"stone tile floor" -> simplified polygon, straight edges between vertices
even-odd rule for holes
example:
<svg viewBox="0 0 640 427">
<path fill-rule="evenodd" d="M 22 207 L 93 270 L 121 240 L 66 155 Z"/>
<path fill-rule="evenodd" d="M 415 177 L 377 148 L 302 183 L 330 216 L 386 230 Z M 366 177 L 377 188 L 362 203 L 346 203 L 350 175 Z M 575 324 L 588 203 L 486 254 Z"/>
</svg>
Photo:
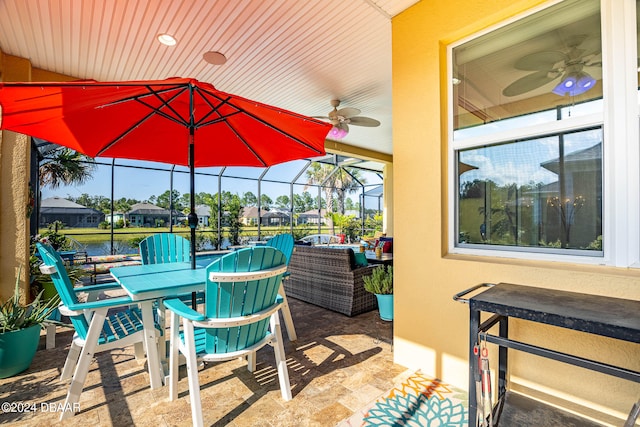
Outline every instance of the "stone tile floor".
<svg viewBox="0 0 640 427">
<path fill-rule="evenodd" d="M 200 373 L 205 425 L 226 426 L 335 426 L 392 387 L 397 377 L 407 370 L 392 361 L 392 323 L 379 320 L 377 310 L 351 318 L 290 298 L 290 304 L 298 336 L 296 343 L 289 341 L 283 328 L 293 399 L 288 402 L 281 400 L 272 348 L 268 346 L 259 351 L 256 373 L 248 372 L 245 361 L 238 360 L 207 365 Z M 169 402 L 167 389 L 150 390 L 146 364 L 135 360 L 132 347 L 98 354 L 92 364 L 80 401 L 80 412 L 63 425 L 102 426 L 189 426 L 191 421 L 188 387 L 185 367 L 181 368 L 178 401 Z M 0 380 L 0 402 L 35 404 L 36 412 L 0 413 L 0 424 L 43 426 L 60 424 L 54 406 L 63 404 L 69 384 L 58 381 L 72 335 L 71 330 L 58 328 L 55 349 L 39 350 L 30 368 L 17 376 Z M 41 341 L 44 348 L 44 334 Z"/>
</svg>

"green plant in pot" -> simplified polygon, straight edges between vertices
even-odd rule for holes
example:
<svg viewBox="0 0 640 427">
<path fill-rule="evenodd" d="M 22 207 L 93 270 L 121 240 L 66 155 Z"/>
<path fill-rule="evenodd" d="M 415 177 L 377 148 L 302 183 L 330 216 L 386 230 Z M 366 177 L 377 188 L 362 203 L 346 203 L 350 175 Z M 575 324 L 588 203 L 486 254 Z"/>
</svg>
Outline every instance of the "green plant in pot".
<svg viewBox="0 0 640 427">
<path fill-rule="evenodd" d="M 29 367 L 37 349 L 40 337 L 40 330 L 44 324 L 51 322 L 47 319 L 51 313 L 58 305 L 60 300 L 57 296 L 44 301 L 42 290 L 31 303 L 24 303 L 27 297 L 21 292 L 19 285 L 20 270 L 15 285 L 14 294 L 8 299 L 0 304 L 0 378 L 6 378 L 17 374 L 25 370 Z"/>
<path fill-rule="evenodd" d="M 388 321 L 392 321 L 394 316 L 393 309 L 393 266 L 380 266 L 373 269 L 372 274 L 363 278 L 365 290 L 376 295 L 381 319 Z"/>
</svg>

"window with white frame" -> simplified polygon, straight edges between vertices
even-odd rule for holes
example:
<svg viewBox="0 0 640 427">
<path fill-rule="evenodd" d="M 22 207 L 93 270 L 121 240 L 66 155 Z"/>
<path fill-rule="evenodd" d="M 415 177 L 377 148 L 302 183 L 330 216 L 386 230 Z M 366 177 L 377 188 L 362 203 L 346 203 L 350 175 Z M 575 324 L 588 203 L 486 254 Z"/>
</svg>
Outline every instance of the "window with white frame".
<svg viewBox="0 0 640 427">
<path fill-rule="evenodd" d="M 637 70 L 629 67 L 637 63 L 636 40 L 630 43 L 619 28 L 631 28 L 637 35 L 635 12 L 629 20 L 629 8 L 636 12 L 638 0 L 569 0 L 551 2 L 521 17 L 449 47 L 450 106 L 449 131 L 450 212 L 449 251 L 455 253 L 588 262 L 628 266 L 638 262 L 636 255 L 622 254 L 624 247 L 637 255 L 639 235 L 637 207 L 640 194 L 629 191 L 638 188 L 638 125 Z M 634 99 L 635 116 L 627 111 L 631 95 Z M 625 64 L 611 64 L 617 58 Z"/>
</svg>

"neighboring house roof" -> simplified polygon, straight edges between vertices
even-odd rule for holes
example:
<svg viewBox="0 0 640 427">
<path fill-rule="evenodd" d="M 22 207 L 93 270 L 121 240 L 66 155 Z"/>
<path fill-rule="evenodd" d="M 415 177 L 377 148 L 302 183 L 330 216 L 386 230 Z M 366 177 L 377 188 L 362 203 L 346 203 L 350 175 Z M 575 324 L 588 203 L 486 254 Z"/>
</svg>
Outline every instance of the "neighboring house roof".
<svg viewBox="0 0 640 427">
<path fill-rule="evenodd" d="M 149 203 L 138 203 L 133 205 L 132 206 L 129 215 L 169 215 L 170 211 L 168 210 Z M 174 210 L 174 214 L 176 217 L 179 213 Z"/>
<path fill-rule="evenodd" d="M 41 207 L 52 208 L 68 208 L 85 209 L 89 209 L 89 208 L 66 199 L 58 197 L 52 197 L 50 198 L 46 198 L 41 201 Z"/>
<path fill-rule="evenodd" d="M 140 203 L 136 203 L 131 206 L 131 211 L 138 210 L 163 210 L 163 208 L 157 206 L 150 203 L 144 202 Z"/>
<path fill-rule="evenodd" d="M 318 217 L 318 210 L 316 209 L 311 209 L 313 210 L 309 210 L 300 214 L 299 215 L 299 216 L 314 217 Z M 325 217 L 326 213 L 326 209 L 321 209 L 320 214 L 321 217 Z"/>
<path fill-rule="evenodd" d="M 564 163 L 565 171 L 579 171 L 584 172 L 600 170 L 602 166 L 602 144 L 597 142 L 594 146 L 567 154 L 564 158 Z M 541 163 L 542 167 L 557 174 L 560 174 L 559 167 L 560 163 L 558 158 Z"/>
<path fill-rule="evenodd" d="M 69 214 L 92 215 L 104 215 L 102 212 L 59 197 L 52 197 L 41 200 L 41 205 L 40 212 L 43 214 Z"/>
<path fill-rule="evenodd" d="M 283 218 L 289 218 L 289 216 L 290 216 L 288 212 L 273 210 L 275 211 L 269 211 L 262 215 L 263 218 L 270 218 L 274 217 Z"/>
<path fill-rule="evenodd" d="M 196 214 L 200 217 L 206 217 L 211 216 L 211 210 L 209 206 L 205 205 L 197 205 L 196 208 Z"/>
<path fill-rule="evenodd" d="M 258 208 L 255 206 L 248 206 L 250 207 L 246 207 L 242 208 L 240 216 L 244 218 L 258 218 Z M 261 208 L 261 215 L 259 216 L 264 216 L 264 215 L 269 212 Z"/>
</svg>

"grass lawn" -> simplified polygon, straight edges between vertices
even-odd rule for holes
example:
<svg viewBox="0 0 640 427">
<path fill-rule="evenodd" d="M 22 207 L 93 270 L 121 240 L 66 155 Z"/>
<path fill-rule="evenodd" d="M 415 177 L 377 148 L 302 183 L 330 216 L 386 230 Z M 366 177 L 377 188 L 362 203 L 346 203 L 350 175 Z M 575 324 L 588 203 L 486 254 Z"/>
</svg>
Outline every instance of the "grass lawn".
<svg viewBox="0 0 640 427">
<path fill-rule="evenodd" d="M 65 228 L 58 231 L 72 238 L 83 244 L 100 243 L 110 241 L 111 229 L 106 230 L 95 228 Z M 114 229 L 114 240 L 119 241 L 127 241 L 135 237 L 145 236 L 157 233 L 169 232 L 169 227 L 128 227 L 126 228 Z M 261 236 L 277 234 L 283 232 L 289 232 L 289 227 L 275 227 L 261 226 Z M 257 227 L 252 227 L 244 226 L 241 232 L 241 237 L 253 237 L 258 235 Z M 189 238 L 190 233 L 190 229 L 186 227 L 174 227 L 173 232 Z M 198 229 L 198 233 L 212 233 L 211 229 Z M 317 234 L 317 227 L 311 227 L 309 234 Z M 322 233 L 330 233 L 329 227 L 323 227 Z M 228 231 L 225 227 L 223 230 L 223 236 L 228 236 Z M 42 228 L 40 234 L 48 229 Z"/>
</svg>

